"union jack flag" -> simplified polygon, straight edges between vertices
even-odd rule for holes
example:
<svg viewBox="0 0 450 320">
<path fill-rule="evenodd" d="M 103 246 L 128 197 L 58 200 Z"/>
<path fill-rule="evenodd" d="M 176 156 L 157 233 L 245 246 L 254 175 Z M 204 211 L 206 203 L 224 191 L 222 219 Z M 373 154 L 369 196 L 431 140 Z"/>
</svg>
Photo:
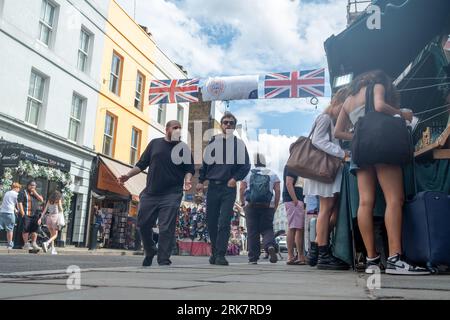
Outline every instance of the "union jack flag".
<svg viewBox="0 0 450 320">
<path fill-rule="evenodd" d="M 179 80 L 151 80 L 150 84 L 149 97 L 149 104 L 179 103 L 188 102 L 198 102 L 199 79 L 181 79 Z"/>
<path fill-rule="evenodd" d="M 325 72 L 323 68 L 321 69 L 299 71 L 280 73 L 271 73 L 266 75 L 264 85 L 266 99 L 283 98 L 292 98 L 315 97 L 324 97 Z"/>
</svg>

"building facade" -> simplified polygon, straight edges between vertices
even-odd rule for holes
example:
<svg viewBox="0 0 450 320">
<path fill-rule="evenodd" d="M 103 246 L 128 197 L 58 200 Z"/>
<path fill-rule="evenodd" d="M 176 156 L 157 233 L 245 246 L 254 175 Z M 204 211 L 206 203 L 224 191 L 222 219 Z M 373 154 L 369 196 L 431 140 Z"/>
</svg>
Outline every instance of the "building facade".
<svg viewBox="0 0 450 320">
<path fill-rule="evenodd" d="M 73 195 L 68 225 L 61 240 L 69 243 L 80 244 L 84 243 L 91 166 L 93 157 L 94 133 L 100 85 L 100 67 L 103 56 L 105 21 L 110 0 L 1 0 L 0 5 L 0 41 L 2 49 L 0 55 L 0 137 L 9 142 L 19 144 L 65 160 L 70 162 L 71 191 Z M 50 188 L 50 182 L 41 181 L 40 187 L 46 199 Z"/>
</svg>

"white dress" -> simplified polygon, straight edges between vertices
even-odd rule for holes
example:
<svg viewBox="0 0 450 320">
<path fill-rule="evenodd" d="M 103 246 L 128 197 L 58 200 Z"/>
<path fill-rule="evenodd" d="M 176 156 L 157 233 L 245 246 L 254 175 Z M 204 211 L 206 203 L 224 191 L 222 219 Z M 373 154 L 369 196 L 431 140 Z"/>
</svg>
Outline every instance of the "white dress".
<svg viewBox="0 0 450 320">
<path fill-rule="evenodd" d="M 316 120 L 316 127 L 311 138 L 314 146 L 323 151 L 329 154 L 337 157 L 343 159 L 345 158 L 345 151 L 340 147 L 337 139 L 335 139 L 333 134 L 334 130 L 334 124 L 331 118 L 328 114 L 321 114 Z M 334 182 L 329 184 L 316 181 L 315 180 L 305 179 L 304 192 L 305 196 L 317 196 L 329 198 L 334 196 L 334 194 L 339 193 L 341 189 L 342 175 L 342 167 L 338 173 Z M 330 125 L 331 127 L 331 133 L 332 137 L 330 137 Z"/>
</svg>

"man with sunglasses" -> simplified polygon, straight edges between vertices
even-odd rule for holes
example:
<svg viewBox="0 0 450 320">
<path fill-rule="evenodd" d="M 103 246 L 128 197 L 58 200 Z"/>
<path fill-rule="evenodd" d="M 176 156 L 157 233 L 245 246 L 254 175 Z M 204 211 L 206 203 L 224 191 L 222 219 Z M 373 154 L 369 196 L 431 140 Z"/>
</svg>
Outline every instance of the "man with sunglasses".
<svg viewBox="0 0 450 320">
<path fill-rule="evenodd" d="M 152 265 L 153 258 L 157 253 L 157 261 L 160 266 L 167 266 L 171 265 L 170 256 L 174 246 L 176 222 L 183 194 L 183 181 L 184 183 L 184 191 L 189 191 L 192 187 L 191 177 L 195 172 L 193 159 L 191 151 L 186 143 L 180 141 L 181 137 L 181 123 L 174 120 L 167 123 L 165 137 L 152 140 L 148 145 L 135 167 L 126 174 L 118 178 L 119 183 L 123 184 L 131 178 L 148 168 L 147 183 L 146 187 L 140 195 L 138 218 L 138 226 L 144 246 L 145 256 L 142 266 L 147 267 Z M 158 249 L 156 249 L 153 237 L 153 228 L 158 220 L 159 230 Z"/>
<path fill-rule="evenodd" d="M 209 180 L 207 196 L 207 224 L 212 246 L 212 255 L 209 260 L 210 264 L 221 265 L 228 265 L 228 261 L 224 258 L 227 250 L 230 233 L 230 224 L 234 213 L 233 208 L 235 203 L 237 191 L 236 186 L 237 181 L 241 181 L 246 177 L 250 170 L 250 163 L 248 153 L 245 144 L 233 134 L 235 130 L 237 122 L 236 117 L 230 113 L 225 113 L 221 120 L 221 125 L 222 133 L 213 137 L 206 148 L 198 184 L 196 188 L 197 193 L 203 192 L 204 188 L 204 181 Z"/>
</svg>

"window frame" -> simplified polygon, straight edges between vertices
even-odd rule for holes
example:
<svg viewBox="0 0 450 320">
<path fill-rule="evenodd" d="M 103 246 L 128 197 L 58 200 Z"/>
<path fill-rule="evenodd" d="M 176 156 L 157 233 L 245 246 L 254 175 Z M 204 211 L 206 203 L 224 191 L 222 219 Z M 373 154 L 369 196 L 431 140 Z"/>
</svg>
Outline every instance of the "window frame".
<svg viewBox="0 0 450 320">
<path fill-rule="evenodd" d="M 110 157 L 114 157 L 115 151 L 115 143 L 116 139 L 117 127 L 118 117 L 110 112 L 108 110 L 105 115 L 105 120 L 103 134 L 103 140 L 102 153 Z M 113 130 L 112 135 L 107 134 L 106 131 L 106 120 L 109 116 L 113 121 L 112 130 Z M 108 154 L 105 152 L 105 143 L 106 139 L 104 138 L 108 138 L 111 139 L 111 152 L 112 153 Z"/>
<path fill-rule="evenodd" d="M 52 42 L 56 27 L 57 8 L 58 8 L 57 4 L 49 0 L 42 0 L 40 17 L 39 18 L 39 28 L 38 41 L 42 44 L 49 48 L 52 46 Z M 53 14 L 51 24 L 50 26 L 45 19 L 47 12 L 48 7 L 51 7 L 53 10 Z M 42 31 L 45 27 L 48 31 L 48 40 L 47 38 L 48 43 L 42 40 Z M 44 17 L 42 17 L 43 10 L 45 5 Z"/>
<path fill-rule="evenodd" d="M 144 105 L 145 91 L 146 79 L 145 75 L 141 72 L 138 69 L 136 79 L 135 93 L 134 106 L 134 107 L 142 112 Z M 142 80 L 141 84 L 141 88 L 140 93 L 138 90 L 138 81 L 140 77 Z M 136 102 L 138 101 L 139 102 L 138 106 L 136 106 Z M 138 93 L 140 96 L 138 99 Z"/>
<path fill-rule="evenodd" d="M 80 36 L 78 49 L 77 54 L 77 69 L 85 73 L 89 72 L 90 58 L 91 47 L 92 41 L 92 37 L 93 37 L 92 33 L 83 26 L 82 25 L 80 32 Z M 81 47 L 85 44 L 82 40 L 82 39 L 83 34 L 87 36 L 87 46 L 86 51 Z M 82 55 L 85 60 L 84 64 L 84 68 L 80 68 L 80 55 Z"/>
<path fill-rule="evenodd" d="M 130 164 L 134 166 L 138 161 L 139 160 L 140 152 L 140 148 L 142 136 L 142 131 L 139 129 L 133 126 L 132 129 L 131 139 L 130 154 Z M 133 146 L 133 134 L 136 133 L 135 137 L 136 136 L 137 137 L 136 146 Z M 133 152 L 135 152 L 135 156 L 134 163 L 133 162 Z"/>
<path fill-rule="evenodd" d="M 157 122 L 159 124 L 162 126 L 165 126 L 166 118 L 167 104 L 158 104 Z M 162 111 L 161 118 L 162 118 L 160 122 L 160 110 Z"/>
<path fill-rule="evenodd" d="M 70 114 L 69 119 L 69 125 L 68 140 L 73 142 L 78 143 L 82 137 L 83 123 L 83 119 L 84 111 L 87 99 L 80 95 L 76 93 L 74 93 L 72 97 L 72 101 Z M 78 119 L 73 116 L 74 106 L 75 99 L 79 99 L 81 103 L 80 106 L 80 119 Z M 73 122 L 78 122 L 77 124 L 78 126 L 77 135 L 75 140 L 71 139 L 71 126 Z"/>
<path fill-rule="evenodd" d="M 185 111 L 183 106 L 179 104 L 177 106 L 177 121 L 179 121 L 182 127 L 184 124 L 184 111 Z M 181 110 L 181 114 L 182 116 L 180 120 L 179 116 Z"/>
<path fill-rule="evenodd" d="M 118 53 L 117 51 L 113 50 L 113 54 L 111 64 L 110 76 L 110 80 L 109 91 L 114 94 L 118 96 L 122 95 L 121 94 L 121 86 L 123 71 L 124 60 L 123 56 Z M 113 73 L 114 59 L 114 58 L 118 58 L 120 63 L 119 68 L 119 73 L 118 75 Z M 112 77 L 117 78 L 117 86 L 116 91 L 118 92 L 113 91 L 112 84 L 113 86 L 113 82 Z"/>
<path fill-rule="evenodd" d="M 47 84 L 48 77 L 39 72 L 32 68 L 31 72 L 27 96 L 27 107 L 25 117 L 25 122 L 31 126 L 38 127 L 40 122 L 41 115 L 43 111 L 45 99 L 45 92 Z M 33 102 L 38 105 L 38 109 L 36 123 L 30 121 L 30 114 L 31 109 L 30 107 Z M 38 97 L 35 96 L 37 85 L 36 87 L 36 82 L 39 77 L 42 81 L 41 88 L 41 92 L 37 94 L 42 96 Z M 33 95 L 30 95 L 30 88 L 33 75 L 34 75 L 33 91 Z"/>
</svg>

